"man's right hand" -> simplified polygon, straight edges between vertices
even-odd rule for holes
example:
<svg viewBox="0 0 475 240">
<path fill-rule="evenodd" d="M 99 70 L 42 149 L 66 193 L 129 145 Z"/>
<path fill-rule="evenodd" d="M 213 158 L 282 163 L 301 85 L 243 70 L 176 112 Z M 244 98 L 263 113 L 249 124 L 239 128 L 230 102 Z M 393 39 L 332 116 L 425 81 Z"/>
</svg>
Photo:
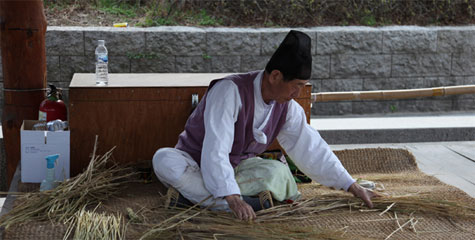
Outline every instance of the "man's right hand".
<svg viewBox="0 0 475 240">
<path fill-rule="evenodd" d="M 227 202 L 230 208 L 238 219 L 242 220 L 248 220 L 255 219 L 256 215 L 254 211 L 251 206 L 241 199 L 239 195 L 235 194 L 237 195 L 231 195 L 224 197 Z"/>
</svg>

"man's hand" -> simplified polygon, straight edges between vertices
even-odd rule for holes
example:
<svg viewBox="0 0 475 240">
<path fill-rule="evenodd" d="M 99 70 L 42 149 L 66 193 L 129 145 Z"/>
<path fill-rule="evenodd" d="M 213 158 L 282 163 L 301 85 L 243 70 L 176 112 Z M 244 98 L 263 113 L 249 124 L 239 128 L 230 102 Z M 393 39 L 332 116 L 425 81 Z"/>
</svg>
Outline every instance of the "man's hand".
<svg viewBox="0 0 475 240">
<path fill-rule="evenodd" d="M 368 208 L 373 208 L 373 203 L 371 202 L 371 198 L 375 197 L 379 197 L 380 195 L 377 194 L 360 186 L 359 184 L 355 182 L 349 187 L 348 192 L 351 192 L 354 196 L 359 198 L 362 199 L 366 206 L 370 207 Z"/>
<path fill-rule="evenodd" d="M 224 197 L 227 202 L 230 208 L 238 219 L 242 220 L 248 220 L 255 219 L 256 215 L 254 211 L 251 206 L 241 199 L 239 195 L 231 195 Z"/>
</svg>

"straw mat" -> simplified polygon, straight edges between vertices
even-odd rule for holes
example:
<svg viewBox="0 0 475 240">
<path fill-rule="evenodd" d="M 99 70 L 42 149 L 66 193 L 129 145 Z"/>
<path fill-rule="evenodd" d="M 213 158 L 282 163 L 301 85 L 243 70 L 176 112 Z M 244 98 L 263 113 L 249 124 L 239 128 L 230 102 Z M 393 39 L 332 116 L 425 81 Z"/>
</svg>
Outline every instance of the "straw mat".
<svg viewBox="0 0 475 240">
<path fill-rule="evenodd" d="M 394 233 L 389 239 L 475 239 L 475 221 L 473 217 L 469 219 L 459 218 L 449 218 L 425 214 L 417 212 L 397 212 L 389 211 L 383 214 L 379 210 L 375 212 L 343 208 L 317 213 L 302 213 L 302 220 L 281 223 L 286 225 L 333 230 L 337 230 L 345 234 L 334 239 L 384 239 L 412 218 L 414 224 L 409 223 L 400 230 Z M 475 200 L 456 188 L 445 184 L 433 177 L 425 175 L 418 170 L 414 157 L 408 151 L 400 149 L 378 148 L 376 149 L 362 149 L 335 151 L 335 153 L 354 178 L 359 178 L 374 181 L 380 194 L 384 196 L 422 196 L 436 200 L 451 200 L 471 206 L 475 206 Z M 157 223 L 163 220 L 163 216 L 146 215 L 144 209 L 153 209 L 163 205 L 166 188 L 156 180 L 151 183 L 133 183 L 127 184 L 118 196 L 107 201 L 100 207 L 100 211 L 115 213 L 120 212 L 123 216 L 127 216 L 127 207 L 136 212 L 142 212 L 149 223 Z M 48 222 L 35 222 L 9 228 L 4 235 L 4 239 L 62 239 L 67 227 L 61 224 L 53 225 Z M 330 196 L 334 198 L 342 197 L 349 198 L 351 194 L 341 191 L 334 190 L 315 183 L 299 184 L 303 199 L 319 198 L 324 199 Z M 126 239 L 137 239 L 148 229 L 137 224 L 130 224 L 127 229 Z M 24 189 L 35 188 L 30 186 L 23 186 Z M 209 239 L 213 239 L 213 234 L 210 234 Z M 192 220 L 190 224 L 195 224 Z"/>
<path fill-rule="evenodd" d="M 414 171 L 418 170 L 414 156 L 409 151 L 401 149 L 385 148 L 364 148 L 360 149 L 342 150 L 334 152 L 338 157 L 350 174 L 358 173 L 394 173 L 406 171 Z"/>
<path fill-rule="evenodd" d="M 475 207 L 475 200 L 462 191 L 452 186 L 443 183 L 434 177 L 423 174 L 418 169 L 413 155 L 405 149 L 376 148 L 374 149 L 360 149 L 335 151 L 345 168 L 356 178 L 374 181 L 380 194 L 384 196 L 423 196 L 435 200 L 449 200 Z M 340 210 L 327 215 L 317 215 L 301 224 L 333 229 L 344 229 L 351 239 L 384 239 L 399 227 L 398 222 L 401 226 L 413 217 L 419 221 L 414 225 L 415 231 L 410 229 L 410 223 L 401 231 L 396 232 L 390 239 L 475 239 L 475 220 L 450 219 L 441 217 L 424 215 L 416 213 L 412 215 L 408 213 L 391 213 L 380 215 L 381 212 L 364 212 L 345 210 Z M 329 195 L 340 195 L 349 194 L 323 187 L 315 183 L 299 185 L 304 198 Z"/>
</svg>

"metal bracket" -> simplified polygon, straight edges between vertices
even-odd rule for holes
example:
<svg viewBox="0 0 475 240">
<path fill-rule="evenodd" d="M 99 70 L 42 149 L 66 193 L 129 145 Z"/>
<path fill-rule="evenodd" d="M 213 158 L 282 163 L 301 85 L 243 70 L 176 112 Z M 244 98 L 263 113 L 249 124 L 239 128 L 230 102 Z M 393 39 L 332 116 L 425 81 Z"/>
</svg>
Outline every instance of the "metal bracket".
<svg viewBox="0 0 475 240">
<path fill-rule="evenodd" d="M 192 102 L 191 104 L 193 109 L 196 108 L 199 102 L 199 99 L 198 94 L 192 94 Z"/>
</svg>

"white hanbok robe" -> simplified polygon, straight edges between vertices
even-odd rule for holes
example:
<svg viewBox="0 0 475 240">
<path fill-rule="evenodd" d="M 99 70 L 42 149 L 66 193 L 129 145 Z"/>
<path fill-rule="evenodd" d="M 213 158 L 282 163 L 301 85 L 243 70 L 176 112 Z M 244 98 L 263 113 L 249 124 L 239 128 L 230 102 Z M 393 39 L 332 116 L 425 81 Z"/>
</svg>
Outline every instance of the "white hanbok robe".
<svg viewBox="0 0 475 240">
<path fill-rule="evenodd" d="M 216 83 L 210 90 L 207 95 L 204 117 L 205 133 L 200 168 L 186 152 L 172 148 L 161 149 L 155 154 L 153 159 L 154 169 L 157 176 L 163 183 L 173 186 L 192 202 L 199 202 L 208 195 L 212 195 L 214 199 L 208 202 L 216 201 L 225 208 L 227 203 L 221 199 L 225 196 L 241 193 L 235 178 L 233 168 L 229 160 L 229 154 L 232 147 L 234 136 L 234 124 L 238 118 L 238 114 L 242 106 L 238 88 L 231 80 L 223 80 Z M 286 121 L 278 135 L 277 140 L 300 170 L 313 180 L 330 187 L 346 190 L 355 182 L 316 130 L 307 123 L 304 110 L 296 101 L 292 100 L 289 103 Z M 274 102 L 266 104 L 262 98 L 261 89 L 263 71 L 261 71 L 254 80 L 254 92 L 255 110 L 253 122 L 253 131 L 255 140 L 261 143 L 267 143 L 267 137 L 261 130 L 265 127 L 272 111 Z M 187 175 L 194 174 L 193 181 Z"/>
</svg>

